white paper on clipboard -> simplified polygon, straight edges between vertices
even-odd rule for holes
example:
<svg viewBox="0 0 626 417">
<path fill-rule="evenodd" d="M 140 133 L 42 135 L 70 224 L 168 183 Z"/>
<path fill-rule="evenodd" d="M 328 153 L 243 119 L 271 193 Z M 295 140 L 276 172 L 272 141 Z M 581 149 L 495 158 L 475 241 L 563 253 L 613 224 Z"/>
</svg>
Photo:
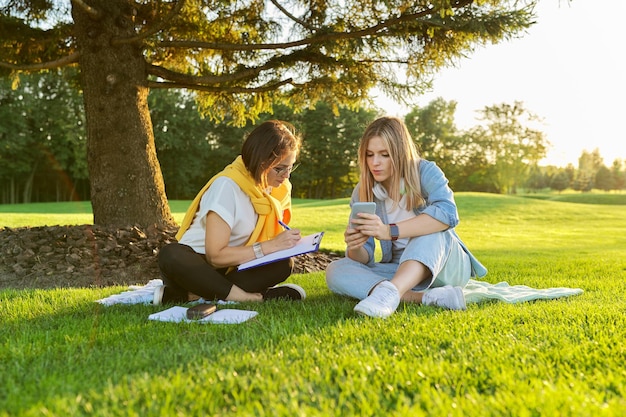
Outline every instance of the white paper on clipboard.
<svg viewBox="0 0 626 417">
<path fill-rule="evenodd" d="M 291 248 L 275 252 L 242 264 L 238 266 L 238 270 L 243 270 L 277 261 L 299 255 L 319 250 L 319 247 L 324 234 L 324 232 L 318 232 L 301 238 L 297 245 Z"/>
</svg>

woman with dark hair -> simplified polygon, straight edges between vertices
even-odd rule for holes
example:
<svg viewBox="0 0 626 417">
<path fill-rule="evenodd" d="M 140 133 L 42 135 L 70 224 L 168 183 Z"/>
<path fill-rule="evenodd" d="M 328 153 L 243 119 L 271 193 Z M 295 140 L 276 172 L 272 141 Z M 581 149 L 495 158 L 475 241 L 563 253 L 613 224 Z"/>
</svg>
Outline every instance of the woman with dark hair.
<svg viewBox="0 0 626 417">
<path fill-rule="evenodd" d="M 299 229 L 285 229 L 281 223 L 288 224 L 291 218 L 291 185 L 289 177 L 296 167 L 295 163 L 302 143 L 291 124 L 274 120 L 262 123 L 249 134 L 243 144 L 241 155 L 208 182 L 198 194 L 188 210 L 176 236 L 179 242 L 169 244 L 162 248 L 158 255 L 158 262 L 164 284 L 155 290 L 153 303 L 157 304 L 188 301 L 190 296 L 199 296 L 206 300 L 247 301 L 261 301 L 274 298 L 301 300 L 307 296 L 302 288 L 294 284 L 277 285 L 290 277 L 294 261 L 287 259 L 240 271 L 236 267 L 241 264 L 274 252 L 294 247 L 301 238 Z"/>
<path fill-rule="evenodd" d="M 455 310 L 464 310 L 466 305 L 462 288 L 466 286 L 471 276 L 484 276 L 488 271 L 469 251 L 453 229 L 460 222 L 452 191 L 444 174 L 435 163 L 421 159 L 406 127 L 400 119 L 392 117 L 382 117 L 371 123 L 366 129 L 360 141 L 359 150 L 360 181 L 353 191 L 351 205 L 356 201 L 376 203 L 376 214 L 361 213 L 358 218 L 352 219 L 343 236 L 347 245 L 346 257 L 329 264 L 326 273 L 327 284 L 333 292 L 362 300 L 353 308 L 357 313 L 375 317 L 389 317 L 397 308 L 400 301 L 420 303 Z M 382 256 L 380 262 L 374 262 L 375 239 L 380 241 Z"/>
</svg>

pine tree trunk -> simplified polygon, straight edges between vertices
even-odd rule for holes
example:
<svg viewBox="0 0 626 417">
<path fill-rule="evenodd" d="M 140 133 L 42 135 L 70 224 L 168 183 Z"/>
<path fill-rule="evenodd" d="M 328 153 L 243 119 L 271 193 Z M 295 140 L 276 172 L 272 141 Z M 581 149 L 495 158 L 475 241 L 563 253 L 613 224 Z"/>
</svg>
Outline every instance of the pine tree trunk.
<svg viewBox="0 0 626 417">
<path fill-rule="evenodd" d="M 163 178 L 157 157 L 147 99 L 145 63 L 141 50 L 137 45 L 130 43 L 115 44 L 115 39 L 123 39 L 135 35 L 132 19 L 132 2 L 125 0 L 97 0 L 89 4 L 99 3 L 97 9 L 105 12 L 96 18 L 72 1 L 72 13 L 75 24 L 75 35 L 79 46 L 81 75 L 86 116 L 87 138 L 87 157 L 91 190 L 91 200 L 95 224 L 106 226 L 138 225 L 143 227 L 172 225 L 173 221 L 165 193 Z"/>
</svg>

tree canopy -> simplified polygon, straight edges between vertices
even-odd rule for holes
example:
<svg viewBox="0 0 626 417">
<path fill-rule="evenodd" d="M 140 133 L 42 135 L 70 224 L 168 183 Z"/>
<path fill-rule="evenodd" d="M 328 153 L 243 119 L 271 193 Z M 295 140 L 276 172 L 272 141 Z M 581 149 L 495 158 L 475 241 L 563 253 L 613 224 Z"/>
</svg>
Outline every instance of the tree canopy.
<svg viewBox="0 0 626 417">
<path fill-rule="evenodd" d="M 276 104 L 285 104 L 297 110 L 312 108 L 319 101 L 326 102 L 337 116 L 341 105 L 355 108 L 369 101 L 369 93 L 375 87 L 396 99 L 407 100 L 427 88 L 435 71 L 472 52 L 476 47 L 518 36 L 534 22 L 533 8 L 536 1 L 491 0 L 381 1 L 343 0 L 296 1 L 264 0 L 159 1 L 93 0 L 52 1 L 0 0 L 0 71 L 6 76 L 17 76 L 20 71 L 39 71 L 69 65 L 78 66 L 85 107 L 89 174 L 94 223 L 106 225 L 161 225 L 173 223 L 165 197 L 162 174 L 157 160 L 147 97 L 150 89 L 179 88 L 197 91 L 197 107 L 202 114 L 218 122 L 227 116 L 237 124 L 256 119 L 261 112 L 271 113 Z"/>
</svg>

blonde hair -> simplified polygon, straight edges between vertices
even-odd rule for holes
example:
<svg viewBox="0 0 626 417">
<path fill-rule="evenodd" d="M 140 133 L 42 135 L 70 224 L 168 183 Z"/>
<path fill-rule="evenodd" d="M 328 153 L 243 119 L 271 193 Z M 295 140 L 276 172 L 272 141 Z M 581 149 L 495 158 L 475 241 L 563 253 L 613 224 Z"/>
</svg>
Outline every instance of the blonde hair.
<svg viewBox="0 0 626 417">
<path fill-rule="evenodd" d="M 383 142 L 390 155 L 392 170 L 392 175 L 390 181 L 390 187 L 387 191 L 390 198 L 397 203 L 405 193 L 406 195 L 406 209 L 410 210 L 425 205 L 425 200 L 421 192 L 419 172 L 419 165 L 421 158 L 406 126 L 398 117 L 381 117 L 369 124 L 360 140 L 358 155 L 360 170 L 360 180 L 359 201 L 373 201 L 373 188 L 375 181 L 367 165 L 367 151 L 369 140 L 378 136 Z M 404 179 L 404 189 L 401 190 L 401 179 Z"/>
</svg>

